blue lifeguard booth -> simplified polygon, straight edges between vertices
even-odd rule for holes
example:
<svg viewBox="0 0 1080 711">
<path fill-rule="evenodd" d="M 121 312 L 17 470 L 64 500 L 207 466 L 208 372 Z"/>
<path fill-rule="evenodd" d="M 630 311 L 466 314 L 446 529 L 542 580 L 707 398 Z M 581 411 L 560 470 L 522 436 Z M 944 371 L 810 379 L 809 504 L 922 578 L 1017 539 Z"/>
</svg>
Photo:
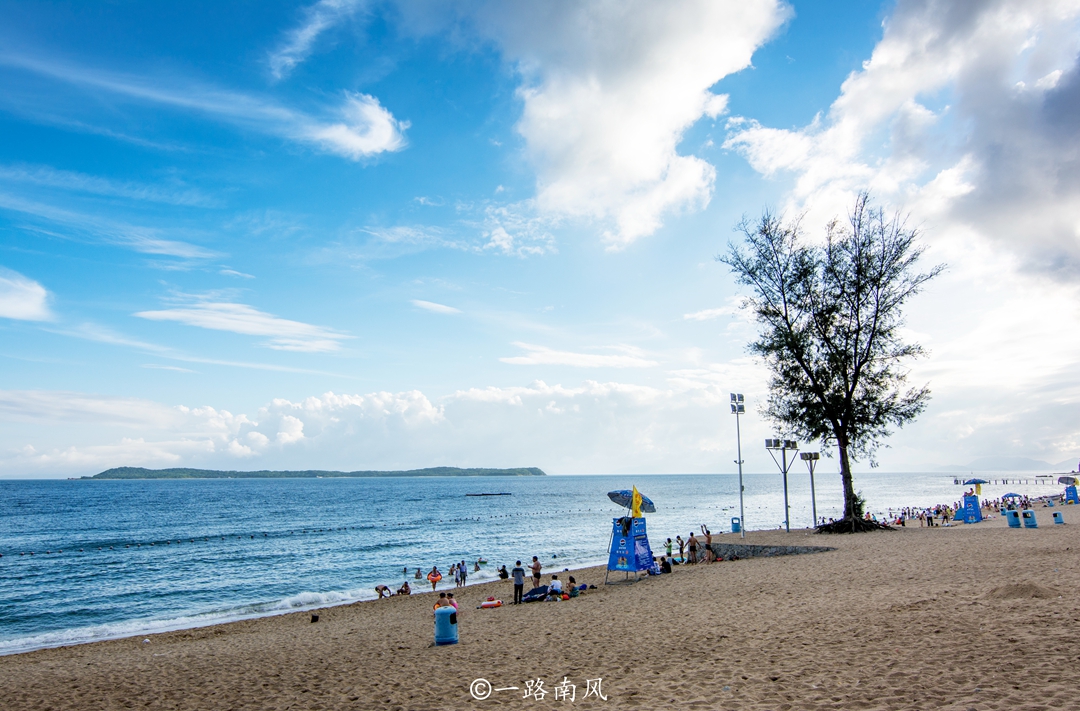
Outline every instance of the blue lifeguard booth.
<svg viewBox="0 0 1080 711">
<path fill-rule="evenodd" d="M 637 573 L 648 570 L 653 567 L 653 556 L 647 536 L 646 523 L 644 518 L 621 517 L 613 520 L 612 542 L 609 553 L 607 571 L 623 571 L 627 573 Z"/>
<path fill-rule="evenodd" d="M 647 571 L 654 567 L 653 556 L 647 535 L 646 522 L 641 512 L 655 512 L 655 505 L 646 497 L 640 495 L 635 489 L 631 491 L 617 491 L 609 492 L 608 496 L 614 502 L 631 509 L 630 515 L 614 518 L 612 524 L 612 532 L 609 547 L 609 555 L 605 583 L 608 583 L 608 575 L 613 571 L 623 571 L 628 578 L 631 572 L 635 573 L 635 578 L 641 571 Z M 634 495 L 639 496 L 635 506 Z"/>
<path fill-rule="evenodd" d="M 1068 504 L 1080 504 L 1080 497 L 1078 497 L 1077 486 L 1075 485 L 1068 485 L 1065 490 L 1065 502 Z"/>
<path fill-rule="evenodd" d="M 982 521 L 981 508 L 978 496 L 974 495 L 964 495 L 963 507 L 958 513 L 958 517 L 965 523 L 976 523 Z"/>
</svg>

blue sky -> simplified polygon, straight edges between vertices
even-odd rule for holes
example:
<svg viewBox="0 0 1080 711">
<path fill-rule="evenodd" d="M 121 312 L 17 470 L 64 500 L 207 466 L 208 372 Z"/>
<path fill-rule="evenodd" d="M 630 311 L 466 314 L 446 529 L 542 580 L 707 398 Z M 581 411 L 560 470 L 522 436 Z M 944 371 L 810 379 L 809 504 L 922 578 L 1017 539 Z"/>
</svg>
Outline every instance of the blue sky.
<svg viewBox="0 0 1080 711">
<path fill-rule="evenodd" d="M 1075 2 L 993 3 L 959 9 L 945 3 L 642 2 L 445 4 L 326 0 L 314 3 L 0 4 L 0 476 L 70 476 L 122 465 L 240 468 L 406 468 L 428 466 L 540 466 L 554 473 L 730 471 L 735 440 L 725 400 L 732 389 L 762 400 L 766 374 L 744 351 L 755 330 L 736 307 L 739 294 L 727 269 L 715 262 L 740 218 L 769 206 L 804 217 L 812 235 L 864 188 L 920 226 L 931 258 L 950 269 L 912 308 L 908 328 L 932 353 L 911 374 L 936 392 L 931 410 L 880 454 L 886 469 L 921 469 L 998 453 L 1060 462 L 1079 453 L 1075 270 L 1080 232 L 1076 67 L 1080 10 Z M 750 443 L 773 433 L 753 412 L 744 430 Z M 763 449 L 747 447 L 751 468 L 772 466 Z"/>
</svg>

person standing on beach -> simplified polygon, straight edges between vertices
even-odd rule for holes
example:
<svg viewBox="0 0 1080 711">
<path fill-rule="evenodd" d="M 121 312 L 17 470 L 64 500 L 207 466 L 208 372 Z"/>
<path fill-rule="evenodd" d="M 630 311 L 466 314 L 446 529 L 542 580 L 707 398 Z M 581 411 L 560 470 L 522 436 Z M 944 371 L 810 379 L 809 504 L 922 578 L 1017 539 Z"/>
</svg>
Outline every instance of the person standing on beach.
<svg viewBox="0 0 1080 711">
<path fill-rule="evenodd" d="M 685 541 L 680 537 L 682 536 L 677 536 L 676 538 L 679 548 L 679 561 L 684 564 L 686 563 L 685 552 Z"/>
<path fill-rule="evenodd" d="M 666 552 L 666 556 L 669 560 L 672 555 L 673 545 L 672 540 L 669 536 L 666 541 L 665 546 Z"/>
<path fill-rule="evenodd" d="M 458 569 L 460 573 L 460 586 L 462 587 L 466 586 L 468 571 L 466 564 L 464 560 L 459 563 Z"/>
<path fill-rule="evenodd" d="M 540 583 L 542 566 L 539 562 L 537 556 L 533 556 L 530 568 L 532 570 L 533 584 L 533 588 L 539 587 Z"/>
<path fill-rule="evenodd" d="M 698 543 L 694 532 L 692 531 L 687 541 L 688 557 L 688 562 L 691 564 L 697 564 L 697 551 Z"/>
<path fill-rule="evenodd" d="M 516 567 L 510 572 L 513 579 L 514 589 L 514 604 L 520 604 L 522 600 L 525 575 L 525 571 L 519 559 L 516 563 Z"/>
</svg>

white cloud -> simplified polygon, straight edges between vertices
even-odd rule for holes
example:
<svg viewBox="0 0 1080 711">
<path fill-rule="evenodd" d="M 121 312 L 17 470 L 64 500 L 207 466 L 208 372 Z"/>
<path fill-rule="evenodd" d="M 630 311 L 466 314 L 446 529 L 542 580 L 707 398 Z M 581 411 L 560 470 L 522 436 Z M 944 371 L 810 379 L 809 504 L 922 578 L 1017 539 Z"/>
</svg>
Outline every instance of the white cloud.
<svg viewBox="0 0 1080 711">
<path fill-rule="evenodd" d="M 655 361 L 646 359 L 635 353 L 613 355 L 609 354 L 579 353 L 555 350 L 542 346 L 519 342 L 515 342 L 514 345 L 526 351 L 527 355 L 499 358 L 501 362 L 517 365 L 559 365 L 590 368 L 601 367 L 624 368 L 645 368 L 660 365 Z"/>
<path fill-rule="evenodd" d="M 33 428 L 29 442 L 9 428 L 0 431 L 0 476 L 92 474 L 112 466 L 186 466 L 232 468 L 240 460 L 249 468 L 397 469 L 439 465 L 478 466 L 540 466 L 554 472 L 673 471 L 711 471 L 728 438 L 716 432 L 715 409 L 724 407 L 727 395 L 701 383 L 690 389 L 660 388 L 621 383 L 589 381 L 575 388 L 537 382 L 525 387 L 467 389 L 455 392 L 435 403 L 418 391 L 356 395 L 330 393 L 297 401 L 276 398 L 250 417 L 212 408 L 171 407 L 135 400 L 124 402 L 65 393 L 39 393 L 38 401 L 78 402 L 78 413 L 53 426 L 42 424 Z M 42 423 L 60 404 L 38 411 Z M 0 407 L 0 417 L 11 419 L 16 416 Z M 8 395 L 0 391 L 0 405 Z"/>
<path fill-rule="evenodd" d="M 849 75 L 828 112 L 800 130 L 774 129 L 740 116 L 732 120 L 726 147 L 740 151 L 762 175 L 793 180 L 785 210 L 806 212 L 805 227 L 813 238 L 827 219 L 846 213 L 857 190 L 869 187 L 881 201 L 911 212 L 910 224 L 922 227 L 927 263 L 946 262 L 950 267 L 909 310 L 910 336 L 930 347 L 930 357 L 913 365 L 912 383 L 929 383 L 935 397 L 925 415 L 890 439 L 893 449 L 881 452 L 883 466 L 901 469 L 930 464 L 962 463 L 989 453 L 1057 460 L 1080 452 L 1080 394 L 1075 355 L 1080 345 L 1080 313 L 1075 275 L 1080 263 L 1080 135 L 1075 118 L 1080 111 L 1080 1 L 950 3 L 901 0 L 885 23 L 883 37 L 861 69 Z"/>
<path fill-rule="evenodd" d="M 24 184 L 31 184 L 99 195 L 120 197 L 135 200 L 187 206 L 212 207 L 218 206 L 220 202 L 198 190 L 181 186 L 174 187 L 113 180 L 71 171 L 60 170 L 47 166 L 9 165 L 0 167 L 0 180 Z"/>
<path fill-rule="evenodd" d="M 282 444 L 291 444 L 304 439 L 303 429 L 305 424 L 297 418 L 290 415 L 286 415 L 281 418 L 278 432 L 275 437 L 276 441 Z"/>
<path fill-rule="evenodd" d="M 341 121 L 337 123 L 310 124 L 304 131 L 312 140 L 321 144 L 328 150 L 355 160 L 385 152 L 396 152 L 407 146 L 403 132 L 409 128 L 409 122 L 396 120 L 391 113 L 382 106 L 376 98 L 366 94 L 347 93 L 344 104 L 339 111 Z"/>
<path fill-rule="evenodd" d="M 155 321 L 172 321 L 208 329 L 258 336 L 270 336 L 267 347 L 277 350 L 308 352 L 322 352 L 339 350 L 341 341 L 349 336 L 321 327 L 277 317 L 244 304 L 221 302 L 200 302 L 189 306 L 162 310 L 137 312 L 134 316 Z"/>
<path fill-rule="evenodd" d="M 707 309 L 683 315 L 684 320 L 702 321 L 715 319 L 723 316 L 732 314 L 733 310 L 727 307 L 721 307 L 719 308 Z"/>
<path fill-rule="evenodd" d="M 26 56 L 0 54 L 0 64 L 15 67 L 84 88 L 89 88 L 102 95 L 193 112 L 245 129 L 319 146 L 325 150 L 355 160 L 403 149 L 406 144 L 402 131 L 408 128 L 408 122 L 399 122 L 370 95 L 346 92 L 340 106 L 315 116 L 275 103 L 267 99 L 238 92 L 196 85 L 167 86 L 165 82 L 145 77 L 122 75 Z"/>
<path fill-rule="evenodd" d="M 538 171 L 536 204 L 542 213 L 597 221 L 604 229 L 604 239 L 615 249 L 658 230 L 666 214 L 703 208 L 711 198 L 715 169 L 697 156 L 679 154 L 677 148 L 686 130 L 704 116 L 715 117 L 725 110 L 726 97 L 711 94 L 710 87 L 722 78 L 749 66 L 752 54 L 789 16 L 789 8 L 774 0 L 723 2 L 712 0 L 685 0 L 674 5 L 641 0 L 633 2 L 489 2 L 473 6 L 474 21 L 481 33 L 493 38 L 524 80 L 518 92 L 525 109 L 517 128 L 526 141 L 528 156 Z"/>
<path fill-rule="evenodd" d="M 191 373 L 196 372 L 189 369 L 176 366 L 157 364 L 142 364 L 141 367 L 149 369 L 164 370 L 187 373 Z"/>
<path fill-rule="evenodd" d="M 1013 0 L 960 4 L 901 0 L 885 24 L 884 35 L 861 70 L 850 74 L 828 114 L 805 128 L 793 130 L 766 128 L 750 119 L 734 118 L 726 147 L 740 151 L 765 176 L 792 174 L 796 181 L 787 208 L 809 210 L 810 223 L 819 223 L 847 209 L 856 191 L 869 186 L 879 197 L 908 207 L 943 239 L 960 229 L 971 228 L 1022 256 L 1024 266 L 1071 278 L 1080 263 L 1080 136 L 1074 119 L 1080 109 L 1080 31 L 1080 2 L 1064 1 L 1017 2 Z"/>
<path fill-rule="evenodd" d="M 0 392 L 0 415 L 6 419 L 51 423 L 98 423 L 119 424 L 138 428 L 149 427 L 165 428 L 178 426 L 183 418 L 178 411 L 150 401 L 135 398 L 107 397 L 74 392 L 56 391 L 24 391 L 6 390 Z"/>
<path fill-rule="evenodd" d="M 191 260 L 211 259 L 222 255 L 217 252 L 183 241 L 164 238 L 158 229 L 128 224 L 108 219 L 95 214 L 77 212 L 7 194 L 0 192 L 0 208 L 14 211 L 40 218 L 48 222 L 65 226 L 73 233 L 90 235 L 95 240 L 131 249 L 140 253 Z M 61 235 L 66 238 L 71 236 Z"/>
<path fill-rule="evenodd" d="M 485 205 L 482 227 L 482 235 L 486 242 L 481 249 L 494 251 L 509 256 L 526 257 L 543 255 L 556 252 L 555 243 L 551 230 L 558 225 L 559 220 L 550 216 L 538 214 L 535 201 L 525 201 L 508 205 Z"/>
<path fill-rule="evenodd" d="M 131 348 L 160 357 L 187 363 L 196 363 L 277 372 L 288 372 L 340 377 L 349 377 L 336 373 L 274 364 L 225 360 L 192 355 L 176 349 L 137 339 L 92 322 L 87 322 L 72 328 L 56 329 L 48 329 L 57 334 L 105 344 Z"/>
<path fill-rule="evenodd" d="M 304 21 L 297 27 L 288 32 L 282 45 L 268 56 L 268 61 L 271 72 L 275 78 L 282 79 L 309 56 L 315 42 L 321 34 L 337 23 L 355 13 L 361 4 L 360 0 L 321 0 L 305 10 Z"/>
<path fill-rule="evenodd" d="M 693 321 L 702 321 L 711 320 L 725 316 L 732 316 L 740 313 L 739 297 L 731 298 L 732 304 L 727 306 L 701 310 L 696 312 L 684 314 L 682 319 Z"/>
<path fill-rule="evenodd" d="M 0 267 L 0 318 L 33 321 L 47 321 L 53 319 L 48 305 L 49 294 L 42 285 L 14 271 Z"/>
<path fill-rule="evenodd" d="M 462 312 L 459 309 L 449 306 L 433 302 L 421 300 L 411 300 L 410 303 L 417 307 L 434 313 L 445 314 L 459 314 Z"/>
</svg>

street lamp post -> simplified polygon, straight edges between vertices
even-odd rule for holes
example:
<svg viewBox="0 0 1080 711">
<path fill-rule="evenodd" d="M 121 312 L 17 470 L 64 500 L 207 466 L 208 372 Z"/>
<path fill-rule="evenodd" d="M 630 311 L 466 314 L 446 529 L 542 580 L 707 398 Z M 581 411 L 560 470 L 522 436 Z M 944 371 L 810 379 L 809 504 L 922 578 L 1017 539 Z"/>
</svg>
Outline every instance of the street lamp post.
<svg viewBox="0 0 1080 711">
<path fill-rule="evenodd" d="M 800 454 L 800 458 L 806 462 L 809 470 L 811 487 L 812 499 L 813 525 L 817 527 L 816 504 L 816 497 L 814 481 L 814 473 L 816 465 L 820 457 L 820 452 L 804 452 Z"/>
<path fill-rule="evenodd" d="M 744 397 L 741 393 L 731 393 L 731 413 L 736 416 L 737 430 L 737 461 L 739 477 L 740 519 L 740 530 L 741 538 L 745 539 L 746 535 L 746 526 L 744 514 L 744 493 L 741 451 L 741 444 L 740 415 L 745 414 Z"/>
<path fill-rule="evenodd" d="M 790 533 L 789 499 L 788 492 L 787 475 L 790 467 L 786 455 L 788 450 L 798 451 L 798 443 L 792 440 L 770 439 L 766 439 L 765 444 L 766 448 L 770 453 L 776 464 L 780 467 L 783 477 L 785 508 L 785 530 Z M 782 462 L 777 462 L 775 458 L 775 451 L 780 450 L 782 454 Z M 794 458 L 791 463 L 793 464 Z"/>
</svg>

